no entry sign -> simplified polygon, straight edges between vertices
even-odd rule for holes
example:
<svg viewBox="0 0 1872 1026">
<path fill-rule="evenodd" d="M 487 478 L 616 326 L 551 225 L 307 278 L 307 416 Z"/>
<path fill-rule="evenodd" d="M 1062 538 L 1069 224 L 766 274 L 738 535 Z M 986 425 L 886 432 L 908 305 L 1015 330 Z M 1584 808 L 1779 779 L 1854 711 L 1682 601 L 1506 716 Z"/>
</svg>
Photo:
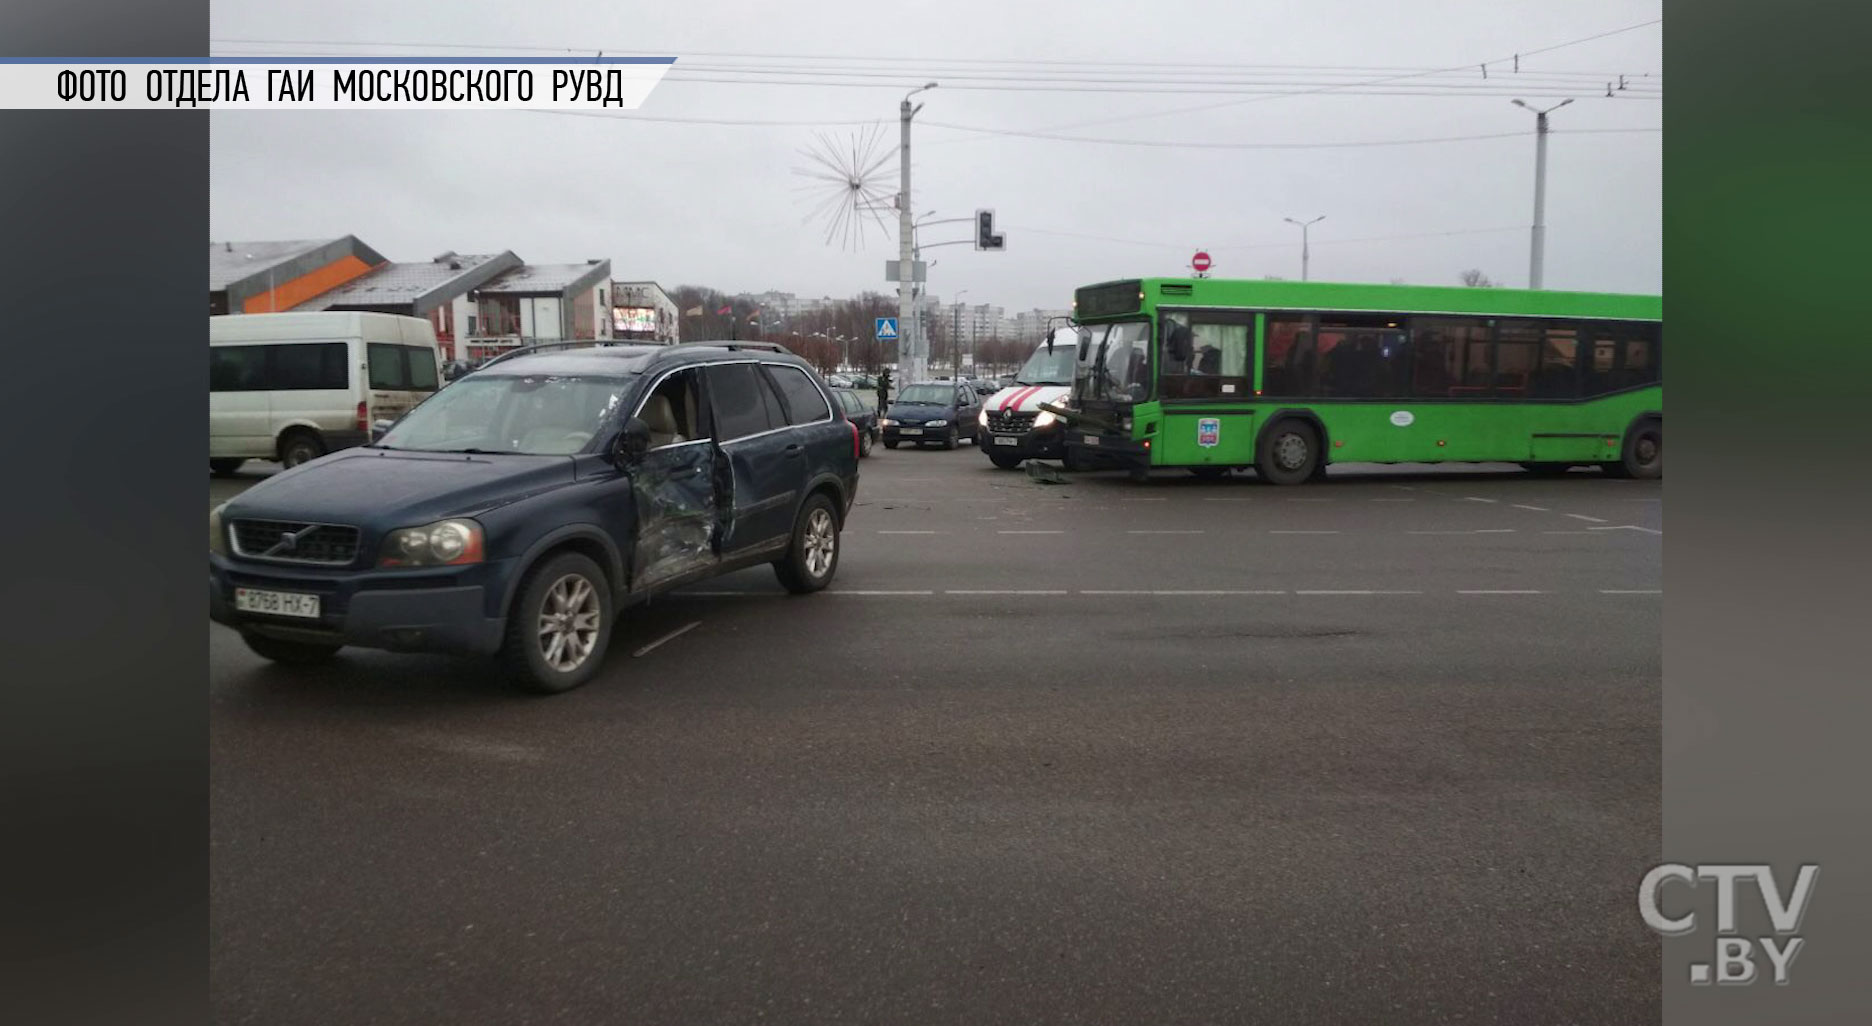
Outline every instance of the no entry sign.
<svg viewBox="0 0 1872 1026">
<path fill-rule="evenodd" d="M 1207 272 L 1212 265 L 1211 256 L 1205 251 L 1197 251 L 1192 258 L 1191 266 L 1197 273 Z"/>
</svg>

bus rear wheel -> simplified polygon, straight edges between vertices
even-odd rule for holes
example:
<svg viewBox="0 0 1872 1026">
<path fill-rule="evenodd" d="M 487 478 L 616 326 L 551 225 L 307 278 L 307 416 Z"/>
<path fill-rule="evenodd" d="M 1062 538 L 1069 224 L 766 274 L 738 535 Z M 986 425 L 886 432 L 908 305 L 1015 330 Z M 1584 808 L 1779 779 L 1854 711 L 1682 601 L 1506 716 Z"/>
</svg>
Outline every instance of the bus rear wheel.
<svg viewBox="0 0 1872 1026">
<path fill-rule="evenodd" d="M 1261 443 L 1256 462 L 1257 473 L 1263 480 L 1276 485 L 1293 485 L 1305 482 L 1316 475 L 1320 462 L 1318 438 L 1313 428 L 1303 421 L 1291 419 L 1278 422 L 1268 430 Z"/>
</svg>

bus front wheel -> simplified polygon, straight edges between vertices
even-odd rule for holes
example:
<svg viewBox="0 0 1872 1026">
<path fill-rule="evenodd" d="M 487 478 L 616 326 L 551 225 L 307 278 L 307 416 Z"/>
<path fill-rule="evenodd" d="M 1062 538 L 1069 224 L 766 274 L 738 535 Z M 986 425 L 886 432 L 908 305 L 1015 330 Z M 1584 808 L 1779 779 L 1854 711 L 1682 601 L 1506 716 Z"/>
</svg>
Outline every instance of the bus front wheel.
<svg viewBox="0 0 1872 1026">
<path fill-rule="evenodd" d="M 1274 425 L 1264 436 L 1256 460 L 1256 471 L 1263 480 L 1276 485 L 1302 484 L 1315 476 L 1320 464 L 1318 437 L 1311 426 L 1300 420 L 1285 420 Z"/>
<path fill-rule="evenodd" d="M 1662 421 L 1651 420 L 1640 423 L 1628 435 L 1619 460 L 1605 465 L 1606 471 L 1613 476 L 1622 478 L 1659 479 L 1663 474 L 1662 451 Z"/>
</svg>

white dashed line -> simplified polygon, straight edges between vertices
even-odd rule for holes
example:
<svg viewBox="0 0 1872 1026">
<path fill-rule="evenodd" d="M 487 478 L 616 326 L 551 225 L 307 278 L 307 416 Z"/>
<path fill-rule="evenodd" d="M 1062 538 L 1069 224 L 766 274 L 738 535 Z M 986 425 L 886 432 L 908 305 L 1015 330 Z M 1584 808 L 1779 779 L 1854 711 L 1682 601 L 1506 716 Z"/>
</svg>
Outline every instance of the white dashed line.
<svg viewBox="0 0 1872 1026">
<path fill-rule="evenodd" d="M 985 590 L 944 590 L 945 595 L 1067 595 L 1072 593 L 1066 590 L 1001 589 L 989 589 Z"/>
<path fill-rule="evenodd" d="M 1139 535 L 1199 535 L 1205 533 L 1200 530 L 1128 530 L 1126 534 Z"/>
<path fill-rule="evenodd" d="M 1608 522 L 1603 519 L 1580 514 L 1569 513 L 1564 516 L 1576 519 L 1589 522 L 1602 524 Z"/>
<path fill-rule="evenodd" d="M 1545 593 L 1538 590 L 1501 590 L 1458 590 L 1457 594 L 1462 595 L 1539 595 Z"/>
<path fill-rule="evenodd" d="M 1092 596 L 1230 596 L 1234 595 L 1253 596 L 1286 595 L 1286 591 L 1274 590 L 1238 590 L 1212 589 L 1210 590 L 1081 590 L 1078 594 Z"/>
<path fill-rule="evenodd" d="M 1341 532 L 1334 530 L 1272 530 L 1268 533 L 1279 535 L 1335 535 Z"/>
<path fill-rule="evenodd" d="M 1541 532 L 1544 535 L 1592 536 L 1591 530 L 1550 530 Z"/>
<path fill-rule="evenodd" d="M 641 657 L 652 651 L 658 647 L 700 626 L 700 620 L 688 624 L 660 638 L 645 645 L 634 652 L 632 657 Z"/>
<path fill-rule="evenodd" d="M 1291 497 L 1286 501 L 1295 502 L 1329 503 L 1337 500 L 1331 498 L 1295 497 Z"/>
<path fill-rule="evenodd" d="M 1627 530 L 1637 531 L 1657 535 L 1661 535 L 1663 531 L 1634 525 L 1618 525 L 1616 526 L 1596 527 L 1587 529 L 1590 531 L 1604 531 Z"/>
<path fill-rule="evenodd" d="M 1411 531 L 1404 532 L 1411 535 L 1432 535 L 1439 536 L 1489 534 L 1516 533 L 1516 529 L 1507 529 L 1482 529 Z"/>
<path fill-rule="evenodd" d="M 1305 596 L 1364 596 L 1387 595 L 1419 595 L 1422 591 L 1361 590 L 1298 590 L 1294 594 Z"/>
<path fill-rule="evenodd" d="M 1547 512 L 1552 511 L 1548 508 L 1522 504 L 1512 504 L 1515 508 L 1532 511 L 1541 512 Z"/>
<path fill-rule="evenodd" d="M 881 530 L 876 533 L 883 535 L 935 535 L 942 532 L 931 530 Z"/>
<path fill-rule="evenodd" d="M 1135 502 L 1163 502 L 1168 501 L 1168 497 L 1121 497 L 1120 501 Z"/>
<path fill-rule="evenodd" d="M 1488 503 L 1492 504 L 1497 502 L 1498 500 L 1488 498 L 1476 497 L 1470 496 L 1472 497 L 1465 497 L 1465 501 Z"/>
<path fill-rule="evenodd" d="M 1063 530 L 999 530 L 995 533 L 1006 535 L 1057 535 L 1065 533 Z"/>
<path fill-rule="evenodd" d="M 1604 595 L 1662 595 L 1662 589 L 1642 590 L 1617 590 L 1603 589 L 1598 592 Z"/>
</svg>

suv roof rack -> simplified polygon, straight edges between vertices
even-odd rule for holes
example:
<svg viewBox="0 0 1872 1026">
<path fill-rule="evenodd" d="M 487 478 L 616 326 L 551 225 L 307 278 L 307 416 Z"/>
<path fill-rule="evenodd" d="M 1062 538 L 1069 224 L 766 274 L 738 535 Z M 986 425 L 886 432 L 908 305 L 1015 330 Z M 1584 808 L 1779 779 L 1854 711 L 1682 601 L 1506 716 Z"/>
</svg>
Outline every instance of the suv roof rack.
<svg viewBox="0 0 1872 1026">
<path fill-rule="evenodd" d="M 755 341 L 705 341 L 700 340 L 696 341 L 674 343 L 678 346 L 705 346 L 732 350 L 743 349 L 757 349 L 791 354 L 791 350 L 779 343 Z"/>
<path fill-rule="evenodd" d="M 563 340 L 539 343 L 517 347 L 503 352 L 481 363 L 475 370 L 482 370 L 497 363 L 515 356 L 528 354 L 545 350 L 581 347 L 593 347 L 608 343 L 610 340 L 585 339 L 587 340 Z"/>
</svg>

